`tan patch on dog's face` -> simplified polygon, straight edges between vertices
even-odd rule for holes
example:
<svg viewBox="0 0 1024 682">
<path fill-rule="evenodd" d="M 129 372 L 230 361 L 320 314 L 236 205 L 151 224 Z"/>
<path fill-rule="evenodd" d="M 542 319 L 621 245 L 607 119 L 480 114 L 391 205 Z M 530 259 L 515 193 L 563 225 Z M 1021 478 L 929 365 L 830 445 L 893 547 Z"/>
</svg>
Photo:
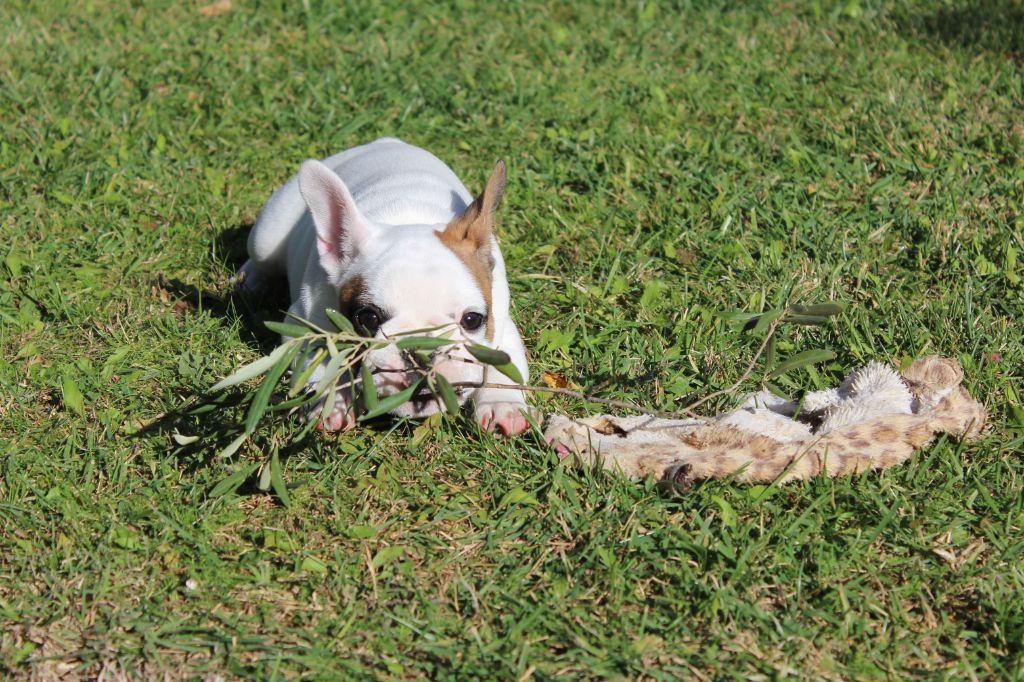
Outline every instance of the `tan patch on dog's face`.
<svg viewBox="0 0 1024 682">
<path fill-rule="evenodd" d="M 494 261 L 491 251 L 491 241 L 494 230 L 494 216 L 504 191 L 506 175 L 504 161 L 498 161 L 483 191 L 461 215 L 453 219 L 442 232 L 437 233 L 438 239 L 459 258 L 467 268 L 480 289 L 487 307 L 487 338 L 493 340 L 494 328 L 492 302 L 492 289 Z"/>
<path fill-rule="evenodd" d="M 486 327 L 488 340 L 493 338 L 492 281 L 493 259 L 491 258 L 488 244 L 486 252 L 476 247 L 470 242 L 466 240 L 456 240 L 445 236 L 449 234 L 447 228 L 445 232 L 439 233 L 438 237 L 444 245 L 452 251 L 467 268 L 478 286 L 483 296 L 487 310 Z"/>
<path fill-rule="evenodd" d="M 363 299 L 363 295 L 365 291 L 365 282 L 361 276 L 355 276 L 344 283 L 341 287 L 339 293 L 338 311 L 347 318 L 354 323 L 352 316 L 357 308 L 364 303 Z"/>
</svg>

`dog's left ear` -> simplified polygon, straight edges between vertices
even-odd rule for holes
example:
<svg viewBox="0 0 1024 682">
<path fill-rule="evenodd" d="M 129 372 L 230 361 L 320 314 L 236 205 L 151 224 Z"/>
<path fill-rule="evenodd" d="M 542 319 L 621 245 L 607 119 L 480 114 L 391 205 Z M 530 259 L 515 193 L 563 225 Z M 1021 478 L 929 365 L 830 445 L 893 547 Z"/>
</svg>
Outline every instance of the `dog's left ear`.
<svg viewBox="0 0 1024 682">
<path fill-rule="evenodd" d="M 468 242 L 477 249 L 489 252 L 490 240 L 495 228 L 495 215 L 504 193 L 506 182 L 506 168 L 503 160 L 498 160 L 489 178 L 483 191 L 464 212 L 449 223 L 441 235 L 442 241 L 454 243 Z"/>
</svg>

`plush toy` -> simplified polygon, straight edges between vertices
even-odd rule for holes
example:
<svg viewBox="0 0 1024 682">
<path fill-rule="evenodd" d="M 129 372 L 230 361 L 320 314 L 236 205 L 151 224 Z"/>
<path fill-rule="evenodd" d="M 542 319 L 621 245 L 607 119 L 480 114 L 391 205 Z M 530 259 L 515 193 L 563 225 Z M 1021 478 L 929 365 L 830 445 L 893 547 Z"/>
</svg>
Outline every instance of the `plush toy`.
<svg viewBox="0 0 1024 682">
<path fill-rule="evenodd" d="M 578 419 L 552 417 L 544 433 L 563 456 L 574 455 L 585 463 L 600 463 L 607 469 L 616 469 L 633 478 L 655 476 L 684 491 L 694 479 L 727 478 L 746 483 L 806 479 L 818 475 L 839 476 L 898 465 L 940 433 L 967 439 L 979 436 L 986 422 L 986 410 L 960 385 L 964 373 L 955 360 L 929 356 L 914 362 L 900 374 L 884 363 L 873 362 L 851 373 L 838 388 L 809 393 L 800 401 L 785 401 L 765 391 L 750 395 L 736 409 L 713 418 L 674 420 L 644 416 L 618 417 L 607 415 Z"/>
</svg>

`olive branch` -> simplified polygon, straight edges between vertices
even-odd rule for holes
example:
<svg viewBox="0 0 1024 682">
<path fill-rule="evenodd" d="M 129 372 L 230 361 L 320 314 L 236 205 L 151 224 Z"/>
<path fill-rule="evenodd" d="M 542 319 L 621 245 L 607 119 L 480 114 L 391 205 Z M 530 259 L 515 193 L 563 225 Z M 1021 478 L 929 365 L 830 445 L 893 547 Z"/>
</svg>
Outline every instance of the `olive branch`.
<svg viewBox="0 0 1024 682">
<path fill-rule="evenodd" d="M 254 435 L 265 416 L 305 410 L 309 418 L 303 429 L 290 440 L 295 444 L 333 411 L 338 390 L 351 390 L 354 408 L 360 408 L 359 422 L 375 419 L 415 399 L 435 399 L 441 411 L 455 415 L 461 409 L 458 396 L 460 390 L 488 387 L 564 395 L 590 402 L 659 417 L 699 417 L 696 408 L 740 388 L 750 377 L 763 356 L 764 368 L 760 383 L 764 385 L 796 369 L 831 360 L 836 354 L 826 349 L 807 350 L 776 362 L 777 333 L 784 324 L 819 326 L 845 309 L 840 303 L 786 306 L 758 313 L 729 312 L 719 316 L 728 322 L 742 322 L 744 331 L 764 338 L 737 381 L 676 410 L 658 410 L 626 401 L 609 399 L 565 387 L 527 385 L 506 352 L 467 341 L 448 338 L 446 326 L 412 330 L 384 339 L 361 337 L 346 316 L 330 308 L 325 313 L 335 329 L 331 331 L 289 313 L 294 322 L 265 321 L 266 328 L 287 338 L 268 355 L 247 364 L 212 386 L 209 393 L 223 396 L 225 390 L 263 376 L 255 391 L 243 393 L 238 403 L 248 405 L 243 430 L 216 456 L 229 459 Z M 284 431 L 279 425 L 270 438 L 270 455 L 262 462 L 252 462 L 222 480 L 209 493 L 213 498 L 235 490 L 259 469 L 258 489 L 266 491 L 272 488 L 284 504 L 289 504 L 278 453 Z M 459 359 L 495 368 L 514 383 L 462 382 L 453 384 L 433 368 L 439 355 L 453 359 L 451 353 L 461 346 L 472 359 Z M 414 373 L 419 377 L 401 392 L 379 397 L 373 375 L 388 372 Z M 369 353 L 393 344 L 400 350 L 407 367 L 373 369 L 366 359 Z M 225 400 L 215 397 L 185 412 L 197 416 L 222 406 Z M 199 437 L 173 434 L 173 439 L 182 446 L 195 442 Z M 314 385 L 312 379 L 318 367 L 324 369 Z"/>
</svg>

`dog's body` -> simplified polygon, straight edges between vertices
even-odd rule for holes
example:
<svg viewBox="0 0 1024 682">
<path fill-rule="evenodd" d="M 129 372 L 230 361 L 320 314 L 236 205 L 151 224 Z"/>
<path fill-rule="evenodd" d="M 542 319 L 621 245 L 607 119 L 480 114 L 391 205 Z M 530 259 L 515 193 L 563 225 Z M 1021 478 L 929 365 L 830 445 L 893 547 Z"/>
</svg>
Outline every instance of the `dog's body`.
<svg viewBox="0 0 1024 682">
<path fill-rule="evenodd" d="M 341 310 L 364 334 L 382 339 L 415 329 L 446 327 L 438 333 L 504 350 L 525 378 L 528 370 L 520 333 L 509 316 L 510 297 L 502 255 L 493 236 L 493 217 L 505 185 L 504 164 L 498 163 L 483 193 L 475 200 L 449 167 L 427 151 L 392 138 L 383 138 L 328 158 L 322 163 L 307 160 L 298 174 L 273 194 L 262 210 L 248 240 L 249 259 L 240 272 L 245 289 L 260 288 L 263 275 L 287 274 L 292 302 L 288 313 L 329 328 L 326 308 Z M 524 393 L 515 389 L 480 388 L 460 393 L 460 400 L 472 399 L 479 423 L 507 434 L 518 433 L 528 428 Z M 380 395 L 396 394 L 417 377 L 393 344 L 369 355 Z M 509 383 L 501 373 L 474 364 L 460 347 L 444 353 L 434 363 L 435 369 L 452 383 Z M 337 395 L 335 412 L 323 421 L 326 429 L 343 430 L 352 427 L 355 417 L 347 391 Z M 394 413 L 422 417 L 439 409 L 436 399 L 424 399 L 401 406 Z"/>
</svg>

